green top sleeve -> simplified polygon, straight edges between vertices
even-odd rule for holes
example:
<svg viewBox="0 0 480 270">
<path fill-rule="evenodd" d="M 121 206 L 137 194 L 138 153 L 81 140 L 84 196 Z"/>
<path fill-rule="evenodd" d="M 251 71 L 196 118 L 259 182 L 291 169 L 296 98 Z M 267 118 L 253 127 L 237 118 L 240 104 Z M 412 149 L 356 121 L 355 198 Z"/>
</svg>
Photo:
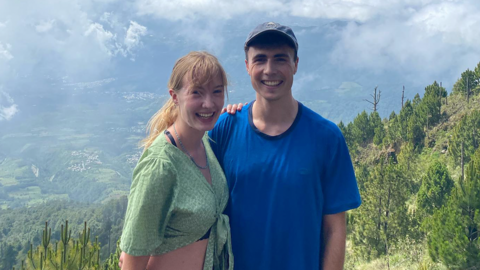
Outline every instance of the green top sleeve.
<svg viewBox="0 0 480 270">
<path fill-rule="evenodd" d="M 165 229 L 171 215 L 177 192 L 176 170 L 170 161 L 157 157 L 148 157 L 149 151 L 147 150 L 135 169 L 133 174 L 133 178 L 125 220 L 120 246 L 123 251 L 132 256 L 144 256 L 149 255 L 164 241 Z"/>
</svg>

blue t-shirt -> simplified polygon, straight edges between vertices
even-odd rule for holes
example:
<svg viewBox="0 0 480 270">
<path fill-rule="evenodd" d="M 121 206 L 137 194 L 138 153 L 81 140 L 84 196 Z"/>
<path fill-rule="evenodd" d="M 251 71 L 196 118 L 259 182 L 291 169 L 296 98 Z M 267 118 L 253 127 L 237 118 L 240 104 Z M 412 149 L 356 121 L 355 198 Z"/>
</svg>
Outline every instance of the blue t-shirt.
<svg viewBox="0 0 480 270">
<path fill-rule="evenodd" d="M 211 145 L 225 173 L 230 191 L 230 199 L 226 212 L 230 218 L 233 250 L 236 270 L 283 270 L 304 270 L 321 269 L 321 249 L 322 219 L 323 215 L 334 214 L 358 207 L 361 201 L 351 160 L 343 135 L 336 125 L 299 103 L 298 113 L 290 129 L 277 136 L 270 136 L 260 132 L 252 123 L 252 102 L 234 115 L 223 114 L 209 135 L 213 141 Z"/>
</svg>

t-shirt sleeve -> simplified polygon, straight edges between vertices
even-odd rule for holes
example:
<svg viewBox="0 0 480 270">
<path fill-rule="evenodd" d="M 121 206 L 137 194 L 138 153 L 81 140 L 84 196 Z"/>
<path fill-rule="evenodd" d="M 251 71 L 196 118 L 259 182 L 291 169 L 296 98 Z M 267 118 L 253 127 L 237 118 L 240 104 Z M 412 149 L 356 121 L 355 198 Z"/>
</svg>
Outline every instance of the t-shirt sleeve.
<svg viewBox="0 0 480 270">
<path fill-rule="evenodd" d="M 176 189 L 177 183 L 175 170 L 173 166 L 169 161 L 159 158 L 147 158 L 139 162 L 134 170 L 132 182 L 121 240 L 120 246 L 121 250 L 132 256 L 143 256 L 150 255 L 163 241 L 166 227 L 171 215 L 176 195 Z"/>
<path fill-rule="evenodd" d="M 208 135 L 210 139 L 210 144 L 213 151 L 217 159 L 222 167 L 223 169 L 223 164 L 224 150 L 226 146 L 227 136 L 228 131 L 229 127 L 229 123 L 232 117 L 229 117 L 228 113 L 223 113 L 219 118 L 214 128 L 210 131 L 209 131 Z"/>
<path fill-rule="evenodd" d="M 324 203 L 323 214 L 326 215 L 339 213 L 359 207 L 361 203 L 361 200 L 353 167 L 347 146 L 344 138 L 339 129 L 335 129 L 335 135 L 330 145 L 329 154 L 324 171 L 324 175 L 322 183 L 322 187 L 324 196 Z"/>
</svg>

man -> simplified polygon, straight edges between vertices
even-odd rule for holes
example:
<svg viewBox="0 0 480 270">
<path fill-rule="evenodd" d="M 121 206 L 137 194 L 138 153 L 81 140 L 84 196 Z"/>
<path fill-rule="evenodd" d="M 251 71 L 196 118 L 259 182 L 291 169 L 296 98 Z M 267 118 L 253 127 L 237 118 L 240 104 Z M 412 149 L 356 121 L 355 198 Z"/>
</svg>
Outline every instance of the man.
<svg viewBox="0 0 480 270">
<path fill-rule="evenodd" d="M 292 85 L 299 61 L 297 54 L 298 48 L 297 40 L 291 28 L 270 22 L 257 26 L 249 35 L 245 43 L 246 67 L 256 94 L 256 99 L 234 115 L 223 114 L 210 134 L 213 141 L 212 147 L 226 175 L 230 191 L 230 202 L 226 212 L 230 218 L 233 250 L 236 270 L 280 270 L 343 269 L 346 235 L 345 211 L 358 207 L 361 203 L 353 168 L 345 141 L 337 126 L 295 100 L 292 94 Z"/>
</svg>

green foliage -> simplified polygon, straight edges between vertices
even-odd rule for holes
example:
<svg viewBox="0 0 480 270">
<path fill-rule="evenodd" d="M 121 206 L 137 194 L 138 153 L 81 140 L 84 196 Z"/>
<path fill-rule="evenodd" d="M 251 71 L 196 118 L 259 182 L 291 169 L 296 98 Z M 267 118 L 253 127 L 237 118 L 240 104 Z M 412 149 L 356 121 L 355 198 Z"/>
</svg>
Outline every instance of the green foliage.
<svg viewBox="0 0 480 270">
<path fill-rule="evenodd" d="M 407 134 L 408 130 L 409 120 L 413 113 L 413 107 L 411 101 L 407 100 L 404 105 L 398 116 L 398 130 L 400 131 L 401 137 L 404 141 L 408 140 Z"/>
<path fill-rule="evenodd" d="M 44 228 L 39 220 L 48 220 L 52 229 L 50 242 L 54 243 L 61 240 L 61 227 L 65 219 L 69 220 L 68 226 L 68 230 L 77 231 L 81 231 L 84 225 L 82 221 L 87 221 L 91 230 L 91 235 L 98 235 L 99 243 L 101 243 L 101 260 L 105 260 L 115 248 L 115 242 L 120 236 L 123 224 L 123 220 L 127 204 L 126 196 L 115 200 L 111 200 L 103 205 L 78 203 L 61 201 L 52 201 L 36 206 L 29 208 L 23 208 L 4 210 L 0 210 L 0 241 L 7 243 L 17 243 L 22 248 L 17 248 L 19 255 L 16 257 L 21 258 L 25 257 L 30 247 L 29 241 L 35 246 L 42 246 L 42 240 L 45 236 L 41 233 Z M 1 252 L 0 254 L 0 262 L 3 258 Z M 111 244 L 109 239 L 114 239 Z M 17 264 L 21 261 L 17 259 Z"/>
<path fill-rule="evenodd" d="M 401 125 L 399 122 L 399 117 L 393 112 L 392 112 L 386 125 L 387 130 L 384 139 L 385 143 L 390 144 L 395 144 L 395 143 L 400 141 L 402 136 L 401 129 Z"/>
<path fill-rule="evenodd" d="M 442 162 L 436 161 L 429 167 L 426 173 L 423 177 L 421 186 L 419 191 L 417 195 L 417 206 L 424 214 L 428 215 L 432 215 L 434 210 L 439 209 L 446 203 L 451 191 L 454 186 L 454 182 L 451 177 L 446 167 Z"/>
<path fill-rule="evenodd" d="M 100 246 L 97 237 L 93 243 L 90 239 L 90 228 L 87 228 L 87 222 L 84 223 L 84 228 L 77 239 L 71 239 L 71 230 L 68 229 L 68 221 L 65 222 L 65 228 L 62 224 L 62 240 L 54 244 L 50 243 L 51 230 L 46 224 L 42 235 L 42 244 L 35 249 L 31 248 L 28 253 L 27 258 L 21 263 L 26 267 L 23 269 L 70 269 L 74 270 L 79 269 L 84 270 L 101 269 L 100 258 Z"/>
<path fill-rule="evenodd" d="M 119 259 L 122 251 L 121 250 L 119 246 L 120 242 L 120 241 L 121 240 L 117 241 L 116 248 L 115 252 L 111 254 L 105 262 L 104 265 L 104 269 L 107 270 L 120 270 L 119 266 Z"/>
<path fill-rule="evenodd" d="M 460 162 L 461 156 L 461 146 L 463 141 L 464 147 L 464 162 L 467 163 L 470 161 L 470 158 L 479 146 L 480 144 L 480 111 L 475 110 L 461 118 L 461 121 L 454 127 L 453 131 L 453 135 L 449 142 L 449 151 L 453 157 L 456 162 Z"/>
<path fill-rule="evenodd" d="M 353 233 L 353 248 L 360 254 L 368 258 L 375 258 L 381 255 L 388 254 L 389 247 L 394 245 L 398 240 L 403 238 L 407 234 L 408 222 L 409 218 L 407 214 L 406 202 L 408 198 L 408 181 L 399 167 L 390 160 L 387 164 L 381 163 L 377 165 L 364 184 L 365 190 L 362 194 L 363 205 L 354 213 L 355 225 L 355 229 Z"/>
<path fill-rule="evenodd" d="M 373 130 L 373 143 L 378 146 L 382 144 L 384 139 L 386 135 L 385 129 L 381 119 L 378 113 L 379 112 L 372 112 L 369 118 L 370 130 Z"/>
<path fill-rule="evenodd" d="M 423 148 L 423 143 L 425 136 L 425 134 L 420 116 L 418 114 L 414 113 L 415 114 L 412 114 L 408 121 L 407 132 L 407 141 L 413 145 L 415 149 L 419 149 Z"/>
<path fill-rule="evenodd" d="M 440 261 L 451 269 L 478 269 L 480 258 L 480 153 L 479 149 L 467 169 L 467 176 L 465 181 L 460 181 L 453 191 L 451 196 L 447 205 L 436 211 L 434 213 L 430 223 L 430 232 L 427 237 L 428 241 L 429 254 L 434 261 Z"/>
<path fill-rule="evenodd" d="M 370 123 L 370 120 L 367 113 L 364 110 L 363 112 L 357 115 L 353 122 L 352 135 L 355 140 L 356 143 L 360 145 L 364 145 L 369 142 L 373 139 L 374 131 Z"/>
<path fill-rule="evenodd" d="M 429 128 L 430 127 L 438 123 L 441 117 L 441 98 L 448 96 L 445 88 L 439 86 L 439 85 L 436 81 L 431 85 L 427 86 L 425 89 L 425 93 L 423 98 L 417 109 L 418 113 L 422 119 L 422 123 L 428 123 Z"/>
<path fill-rule="evenodd" d="M 474 72 L 468 69 L 461 74 L 461 78 L 457 80 L 457 81 L 454 85 L 453 89 L 453 93 L 457 94 L 461 94 L 465 95 L 467 92 L 467 86 L 469 90 L 471 90 L 475 89 L 479 82 L 479 78 L 477 74 L 478 70 L 477 71 L 478 65 Z M 468 80 L 468 85 L 467 83 Z"/>
<path fill-rule="evenodd" d="M 5 244 L 0 245 L 0 269 L 12 269 L 16 262 L 16 257 L 18 252 L 13 245 L 4 243 Z"/>
</svg>

